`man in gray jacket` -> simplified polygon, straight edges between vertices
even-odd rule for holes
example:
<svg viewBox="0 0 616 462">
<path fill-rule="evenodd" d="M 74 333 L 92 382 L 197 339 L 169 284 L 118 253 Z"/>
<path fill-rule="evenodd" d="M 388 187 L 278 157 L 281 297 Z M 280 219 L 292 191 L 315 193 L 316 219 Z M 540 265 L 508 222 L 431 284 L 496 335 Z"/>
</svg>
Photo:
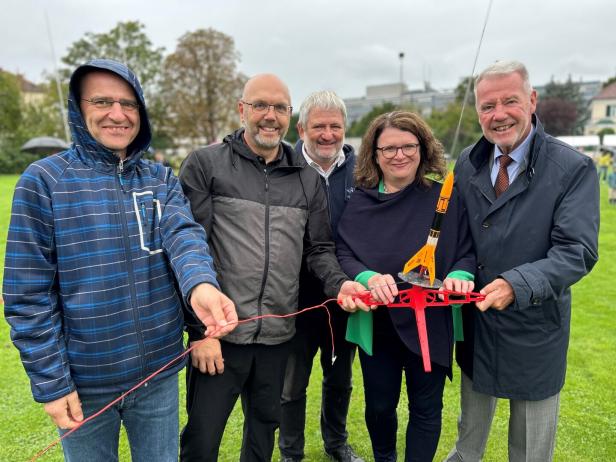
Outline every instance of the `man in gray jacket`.
<svg viewBox="0 0 616 462">
<path fill-rule="evenodd" d="M 241 394 L 244 417 L 244 430 L 240 461 L 269 461 L 272 457 L 275 431 L 280 421 L 280 399 L 290 341 L 295 332 L 294 318 L 288 316 L 297 311 L 298 281 L 302 257 L 311 273 L 319 279 L 327 296 L 342 299 L 345 307 L 356 307 L 352 296 L 364 290 L 362 286 L 349 280 L 340 268 L 336 259 L 329 225 L 327 200 L 318 175 L 290 145 L 281 142 L 289 126 L 292 107 L 288 89 L 277 76 L 265 74 L 248 79 L 238 109 L 243 128 L 229 135 L 220 143 L 191 153 L 182 166 L 180 179 L 196 219 L 206 229 L 219 284 L 235 303 L 239 318 L 267 317 L 239 324 L 225 342 L 209 339 L 193 352 L 187 375 L 187 403 L 188 421 L 181 438 L 181 460 L 186 461 L 216 461 L 225 425 L 237 399 Z M 190 329 L 191 341 L 201 337 L 199 329 Z"/>
<path fill-rule="evenodd" d="M 456 181 L 467 208 L 472 235 L 477 254 L 476 284 L 486 296 L 486 300 L 465 308 L 465 341 L 457 344 L 457 360 L 463 372 L 461 380 L 461 413 L 458 425 L 458 440 L 447 461 L 479 461 L 483 456 L 498 397 L 510 399 L 509 442 L 509 461 L 552 461 L 557 426 L 560 391 L 564 385 L 571 312 L 571 286 L 590 271 L 598 258 L 599 190 L 596 172 L 592 160 L 568 145 L 548 135 L 535 115 L 537 97 L 529 82 L 528 73 L 524 65 L 513 60 L 494 64 L 483 71 L 475 81 L 476 108 L 484 136 L 461 154 L 455 168 Z"/>
</svg>

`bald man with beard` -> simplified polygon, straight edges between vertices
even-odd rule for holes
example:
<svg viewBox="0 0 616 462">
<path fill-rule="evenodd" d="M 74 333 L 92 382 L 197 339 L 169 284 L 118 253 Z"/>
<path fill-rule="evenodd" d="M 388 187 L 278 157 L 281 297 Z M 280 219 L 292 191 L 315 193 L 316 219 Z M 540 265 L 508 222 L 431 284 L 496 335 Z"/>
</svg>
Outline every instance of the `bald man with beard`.
<svg viewBox="0 0 616 462">
<path fill-rule="evenodd" d="M 205 228 L 221 287 L 236 304 L 239 319 L 244 319 L 266 315 L 285 315 L 295 313 L 298 307 L 298 279 L 303 256 L 311 273 L 319 279 L 327 296 L 338 298 L 345 307 L 369 309 L 352 298 L 364 289 L 361 285 L 349 280 L 337 263 L 329 224 L 327 200 L 318 175 L 292 147 L 282 142 L 289 126 L 292 109 L 288 88 L 276 75 L 262 74 L 248 80 L 237 108 L 243 127 L 227 136 L 222 142 L 191 153 L 182 166 L 180 178 L 196 219 Z M 187 374 L 187 402 L 188 422 L 181 435 L 181 461 L 216 461 L 227 420 L 240 395 L 245 421 L 240 461 L 269 461 L 272 457 L 275 431 L 280 421 L 280 399 L 290 341 L 295 333 L 294 317 L 278 318 L 268 317 L 240 324 L 224 342 L 209 338 L 193 352 Z M 197 322 L 188 326 L 190 341 L 204 337 Z"/>
</svg>

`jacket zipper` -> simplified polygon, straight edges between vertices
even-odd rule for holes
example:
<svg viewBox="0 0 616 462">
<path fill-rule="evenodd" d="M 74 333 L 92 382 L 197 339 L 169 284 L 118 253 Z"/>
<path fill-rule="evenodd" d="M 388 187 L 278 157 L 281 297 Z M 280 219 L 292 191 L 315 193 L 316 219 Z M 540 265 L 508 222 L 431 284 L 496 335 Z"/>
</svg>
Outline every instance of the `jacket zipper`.
<svg viewBox="0 0 616 462">
<path fill-rule="evenodd" d="M 328 207 L 328 217 L 330 222 L 330 226 L 332 226 L 332 208 L 330 198 L 330 188 L 329 179 L 327 178 L 321 177 L 324 181 L 325 190 L 326 194 L 326 198 Z M 332 229 L 333 231 L 333 226 Z"/>
<path fill-rule="evenodd" d="M 134 271 L 132 262 L 127 219 L 126 214 L 123 197 L 124 189 L 124 184 L 122 178 L 124 161 L 120 159 L 117 170 L 117 176 L 119 187 L 116 192 L 120 211 L 122 228 L 125 237 L 124 240 L 125 256 L 127 265 L 128 279 L 131 301 L 131 310 L 133 317 L 136 332 L 138 337 L 139 357 L 141 372 L 141 377 L 144 377 L 146 372 L 145 361 L 145 350 L 142 332 L 138 315 L 137 304 L 137 300 L 134 277 Z"/>
<path fill-rule="evenodd" d="M 257 304 L 258 316 L 262 316 L 262 302 L 268 274 L 269 266 L 269 249 L 270 245 L 269 240 L 269 214 L 270 210 L 269 199 L 269 179 L 267 165 L 263 169 L 265 176 L 265 218 L 264 222 L 265 244 L 265 254 L 262 281 Z M 253 340 L 256 342 L 262 327 L 262 320 L 260 317 L 257 321 L 257 326 Z"/>
</svg>

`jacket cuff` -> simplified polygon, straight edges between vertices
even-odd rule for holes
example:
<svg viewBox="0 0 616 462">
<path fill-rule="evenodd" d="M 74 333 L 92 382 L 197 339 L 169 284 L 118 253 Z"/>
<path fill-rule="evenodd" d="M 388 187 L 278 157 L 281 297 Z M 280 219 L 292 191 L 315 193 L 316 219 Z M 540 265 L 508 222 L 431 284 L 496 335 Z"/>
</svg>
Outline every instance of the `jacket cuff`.
<svg viewBox="0 0 616 462">
<path fill-rule="evenodd" d="M 455 279 L 467 281 L 474 281 L 474 276 L 472 273 L 462 270 L 453 270 L 445 277 Z"/>
<path fill-rule="evenodd" d="M 357 275 L 354 280 L 355 282 L 359 282 L 361 284 L 366 288 L 370 288 L 368 286 L 368 282 L 370 278 L 378 273 L 374 271 L 369 270 L 365 270 Z"/>
<path fill-rule="evenodd" d="M 546 293 L 541 286 L 540 279 L 541 275 L 535 275 L 536 272 L 529 263 L 505 272 L 498 276 L 509 282 L 512 287 L 515 299 L 512 305 L 512 309 L 517 310 L 525 309 L 534 306 L 542 305 L 546 298 Z"/>
</svg>

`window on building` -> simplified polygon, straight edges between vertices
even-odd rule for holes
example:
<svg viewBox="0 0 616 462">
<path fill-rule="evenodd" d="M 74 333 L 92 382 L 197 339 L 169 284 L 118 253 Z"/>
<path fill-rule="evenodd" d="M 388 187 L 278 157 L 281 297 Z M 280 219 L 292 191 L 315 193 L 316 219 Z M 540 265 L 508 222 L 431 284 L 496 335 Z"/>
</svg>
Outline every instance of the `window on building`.
<svg viewBox="0 0 616 462">
<path fill-rule="evenodd" d="M 616 105 L 607 105 L 606 108 L 606 116 L 609 117 L 616 117 Z"/>
</svg>

